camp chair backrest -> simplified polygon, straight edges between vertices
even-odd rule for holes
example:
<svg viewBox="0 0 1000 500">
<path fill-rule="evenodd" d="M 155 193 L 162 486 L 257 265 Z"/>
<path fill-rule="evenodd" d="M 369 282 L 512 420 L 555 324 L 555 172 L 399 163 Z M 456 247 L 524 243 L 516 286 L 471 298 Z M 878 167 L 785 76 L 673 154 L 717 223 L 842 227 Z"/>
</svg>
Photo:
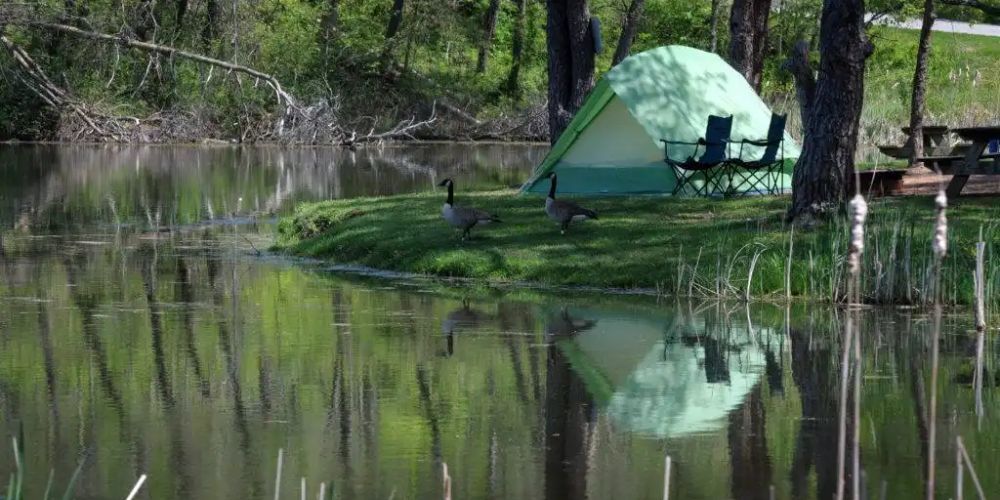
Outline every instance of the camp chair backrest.
<svg viewBox="0 0 1000 500">
<path fill-rule="evenodd" d="M 733 116 L 725 117 L 710 115 L 708 118 L 708 124 L 706 129 L 705 140 L 706 144 L 704 153 L 698 161 L 703 164 L 720 163 L 726 160 L 727 156 L 727 146 L 730 138 L 733 120 Z"/>
<path fill-rule="evenodd" d="M 767 164 L 776 162 L 777 154 L 782 143 L 785 131 L 785 127 L 787 119 L 787 115 L 780 115 L 776 113 L 772 115 L 767 135 L 767 143 L 764 154 L 759 162 Z"/>
</svg>

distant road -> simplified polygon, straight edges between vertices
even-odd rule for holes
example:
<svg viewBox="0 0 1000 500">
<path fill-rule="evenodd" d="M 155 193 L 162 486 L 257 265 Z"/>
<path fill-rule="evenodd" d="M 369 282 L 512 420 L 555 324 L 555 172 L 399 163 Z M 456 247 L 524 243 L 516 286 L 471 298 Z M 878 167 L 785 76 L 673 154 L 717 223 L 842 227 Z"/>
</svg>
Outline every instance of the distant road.
<svg viewBox="0 0 1000 500">
<path fill-rule="evenodd" d="M 964 22 L 944 19 L 937 19 L 933 26 L 933 31 L 940 32 L 970 34 L 996 37 L 1000 37 L 1000 26 L 987 24 L 972 24 Z M 879 21 L 879 24 L 907 29 L 920 30 L 922 21 L 918 19 L 899 22 L 887 20 L 885 21 Z"/>
</svg>

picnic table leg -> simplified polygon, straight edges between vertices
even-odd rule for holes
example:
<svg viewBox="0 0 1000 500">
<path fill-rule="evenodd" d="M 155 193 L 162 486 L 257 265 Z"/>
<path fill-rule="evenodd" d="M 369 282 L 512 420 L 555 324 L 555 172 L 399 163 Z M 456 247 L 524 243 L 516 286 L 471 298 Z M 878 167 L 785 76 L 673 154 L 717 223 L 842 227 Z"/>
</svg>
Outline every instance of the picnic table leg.
<svg viewBox="0 0 1000 500">
<path fill-rule="evenodd" d="M 958 197 L 968 180 L 969 175 L 953 175 L 952 179 L 947 187 L 946 192 L 949 199 Z"/>
<path fill-rule="evenodd" d="M 978 167 L 979 159 L 986 149 L 987 143 L 977 141 L 972 144 L 966 154 L 962 166 L 959 170 L 968 172 L 973 171 Z M 955 174 L 948 186 L 946 193 L 949 198 L 954 198 L 959 196 L 969 178 L 969 174 Z"/>
</svg>

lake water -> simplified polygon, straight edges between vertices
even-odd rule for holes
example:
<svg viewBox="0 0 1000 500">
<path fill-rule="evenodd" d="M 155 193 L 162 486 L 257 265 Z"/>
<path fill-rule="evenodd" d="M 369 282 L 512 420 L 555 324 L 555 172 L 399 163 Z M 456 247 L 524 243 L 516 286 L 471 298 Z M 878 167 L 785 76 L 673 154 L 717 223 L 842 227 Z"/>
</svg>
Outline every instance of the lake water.
<svg viewBox="0 0 1000 500">
<path fill-rule="evenodd" d="M 59 497 L 81 459 L 77 498 L 124 498 L 140 475 L 149 475 L 139 498 L 274 498 L 278 451 L 282 449 L 281 497 L 299 499 L 302 477 L 312 499 L 323 481 L 337 498 L 442 498 L 442 468 L 447 463 L 453 498 L 663 498 L 665 456 L 671 456 L 671 499 L 831 498 L 836 487 L 838 387 L 844 312 L 814 304 L 700 303 L 561 290 L 461 288 L 430 279 L 388 279 L 332 272 L 324 265 L 262 253 L 273 239 L 275 218 L 303 200 L 390 194 L 428 189 L 446 175 L 465 185 L 517 185 L 546 151 L 536 146 L 429 145 L 345 152 L 321 149 L 61 146 L 0 146 L 0 438 L 18 437 L 24 445 L 25 497 L 40 498 L 51 472 Z M 932 320 L 920 310 L 868 309 L 859 313 L 864 373 L 859 424 L 864 487 L 870 498 L 919 498 L 923 493 Z M 937 493 L 954 497 L 956 437 L 961 436 L 987 494 L 1000 491 L 1000 427 L 995 330 L 986 344 L 986 379 L 979 416 L 971 376 L 976 347 L 966 310 L 944 315 L 937 400 Z M 14 455 L 9 441 L 0 450 L 1 477 L 15 470 Z"/>
</svg>

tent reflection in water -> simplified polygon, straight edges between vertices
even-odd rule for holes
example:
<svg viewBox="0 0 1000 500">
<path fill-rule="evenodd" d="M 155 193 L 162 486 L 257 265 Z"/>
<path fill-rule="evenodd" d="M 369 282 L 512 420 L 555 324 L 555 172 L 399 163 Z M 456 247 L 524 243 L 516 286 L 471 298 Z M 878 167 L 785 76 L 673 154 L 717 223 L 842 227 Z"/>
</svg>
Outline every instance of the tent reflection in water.
<svg viewBox="0 0 1000 500">
<path fill-rule="evenodd" d="M 727 426 L 727 415 L 743 403 L 765 375 L 766 360 L 762 340 L 775 332 L 757 328 L 752 332 L 743 324 L 727 325 L 723 328 L 707 329 L 703 317 L 681 325 L 665 317 L 634 315 L 614 315 L 594 310 L 572 309 L 564 314 L 579 321 L 586 319 L 590 324 L 589 328 L 578 332 L 571 338 L 553 339 L 596 401 L 616 424 L 630 431 L 659 438 L 676 437 L 721 429 Z"/>
<path fill-rule="evenodd" d="M 732 141 L 761 140 L 766 137 L 773 113 L 742 76 L 717 55 L 689 47 L 672 45 L 656 48 L 629 57 L 606 73 L 596 85 L 549 153 L 522 188 L 524 192 L 544 193 L 548 190 L 547 174 L 554 171 L 559 174 L 559 189 L 561 194 L 670 194 L 676 185 L 675 172 L 664 163 L 664 152 L 660 140 L 695 142 L 705 134 L 709 115 L 733 116 Z M 784 163 L 776 182 L 778 191 L 790 190 L 792 166 L 800 154 L 799 146 L 786 131 L 781 151 Z M 677 146 L 670 149 L 671 158 L 682 161 L 694 152 L 694 146 Z M 759 159 L 764 153 L 764 147 L 745 146 L 743 160 Z M 733 184 L 742 183 L 742 178 L 733 178 Z M 694 178 L 693 184 L 704 182 Z"/>
</svg>

